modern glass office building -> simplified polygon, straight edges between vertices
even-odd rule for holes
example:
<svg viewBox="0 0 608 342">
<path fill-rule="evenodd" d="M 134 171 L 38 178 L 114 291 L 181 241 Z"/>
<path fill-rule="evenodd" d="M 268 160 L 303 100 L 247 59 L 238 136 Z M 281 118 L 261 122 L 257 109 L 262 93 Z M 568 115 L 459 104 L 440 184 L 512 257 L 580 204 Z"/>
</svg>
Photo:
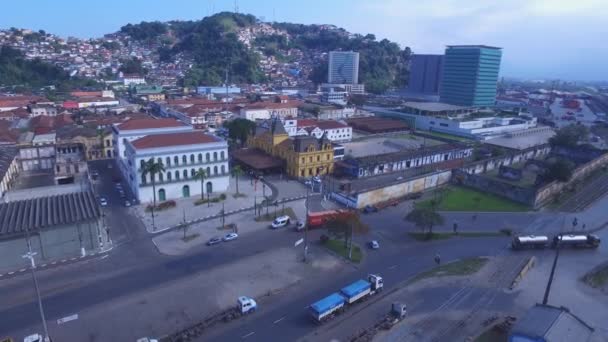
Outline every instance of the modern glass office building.
<svg viewBox="0 0 608 342">
<path fill-rule="evenodd" d="M 440 93 L 440 101 L 446 103 L 455 105 L 481 107 L 491 106 L 495 105 L 496 92 L 502 52 L 501 48 L 481 45 L 462 45 L 458 46 L 448 46 L 445 51 L 443 70 L 443 76 Z"/>
<path fill-rule="evenodd" d="M 351 51 L 332 51 L 329 53 L 328 76 L 328 83 L 333 84 L 358 84 L 359 60 L 359 53 Z"/>
<path fill-rule="evenodd" d="M 443 66 L 443 55 L 416 54 L 411 56 L 411 63 L 408 87 L 408 92 L 420 94 L 438 95 L 442 78 Z"/>
</svg>

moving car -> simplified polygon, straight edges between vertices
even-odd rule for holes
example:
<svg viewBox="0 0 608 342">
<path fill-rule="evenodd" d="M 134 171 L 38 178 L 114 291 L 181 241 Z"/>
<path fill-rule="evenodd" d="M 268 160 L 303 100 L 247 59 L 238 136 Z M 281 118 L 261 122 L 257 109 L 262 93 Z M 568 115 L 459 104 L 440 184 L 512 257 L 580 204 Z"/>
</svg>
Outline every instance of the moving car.
<svg viewBox="0 0 608 342">
<path fill-rule="evenodd" d="M 271 223 L 271 228 L 275 229 L 287 226 L 290 222 L 290 217 L 286 215 L 278 217 Z"/>
<path fill-rule="evenodd" d="M 305 229 L 305 222 L 299 221 L 297 221 L 295 227 L 296 231 L 301 231 Z"/>
<path fill-rule="evenodd" d="M 212 237 L 212 238 L 208 240 L 206 244 L 209 246 L 216 245 L 214 244 L 218 244 L 223 241 L 222 240 L 220 237 Z M 226 241 L 228 241 L 227 239 Z"/>
<path fill-rule="evenodd" d="M 230 241 L 234 240 L 238 238 L 238 234 L 236 233 L 230 233 L 226 235 L 221 239 L 224 241 Z"/>
<path fill-rule="evenodd" d="M 100 200 L 100 205 L 103 207 L 107 206 L 107 204 L 108 204 L 106 199 L 103 197 L 101 197 Z"/>
<path fill-rule="evenodd" d="M 373 240 L 369 242 L 369 245 L 371 249 L 379 249 L 380 247 L 379 242 L 377 240 Z"/>
<path fill-rule="evenodd" d="M 42 335 L 38 334 L 34 334 L 32 335 L 26 336 L 23 341 L 26 342 L 43 342 L 44 339 Z"/>
</svg>

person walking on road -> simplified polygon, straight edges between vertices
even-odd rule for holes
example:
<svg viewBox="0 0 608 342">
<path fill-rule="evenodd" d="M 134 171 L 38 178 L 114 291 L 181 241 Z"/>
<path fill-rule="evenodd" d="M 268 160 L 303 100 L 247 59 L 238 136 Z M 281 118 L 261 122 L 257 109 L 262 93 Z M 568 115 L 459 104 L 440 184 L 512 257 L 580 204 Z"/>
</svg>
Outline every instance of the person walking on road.
<svg viewBox="0 0 608 342">
<path fill-rule="evenodd" d="M 435 259 L 436 264 L 440 265 L 441 261 L 441 257 L 439 253 L 438 252 L 435 256 L 434 261 Z"/>
<path fill-rule="evenodd" d="M 456 234 L 458 233 L 458 225 L 455 221 L 453 224 L 453 233 Z"/>
</svg>

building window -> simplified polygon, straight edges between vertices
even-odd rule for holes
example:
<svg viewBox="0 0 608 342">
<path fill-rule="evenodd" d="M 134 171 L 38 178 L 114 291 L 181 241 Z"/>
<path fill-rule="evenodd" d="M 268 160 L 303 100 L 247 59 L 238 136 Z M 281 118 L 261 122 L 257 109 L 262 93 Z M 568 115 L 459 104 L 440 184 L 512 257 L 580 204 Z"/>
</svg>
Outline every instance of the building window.
<svg viewBox="0 0 608 342">
<path fill-rule="evenodd" d="M 179 158 L 176 156 L 174 156 L 174 164 L 175 166 L 179 165 Z"/>
<path fill-rule="evenodd" d="M 210 167 L 207 167 L 206 170 L 206 174 L 208 177 L 211 176 L 211 171 Z"/>
<path fill-rule="evenodd" d="M 221 155 L 221 160 L 224 160 L 225 158 L 225 152 L 223 151 L 221 151 L 220 157 Z"/>
<path fill-rule="evenodd" d="M 188 174 L 187 170 L 183 170 L 183 179 L 187 179 L 188 178 Z"/>
<path fill-rule="evenodd" d="M 145 168 L 145 162 L 144 160 L 140 160 L 140 168 L 143 169 Z"/>
<path fill-rule="evenodd" d="M 312 168 L 309 168 L 308 171 L 309 176 L 312 176 L 313 174 Z"/>
<path fill-rule="evenodd" d="M 210 160 L 210 153 L 206 153 L 206 162 L 209 162 Z"/>
<path fill-rule="evenodd" d="M 146 176 L 142 174 L 141 181 L 142 179 L 142 184 L 146 184 L 147 182 Z"/>
<path fill-rule="evenodd" d="M 195 160 L 194 154 L 191 154 L 190 157 L 190 161 L 192 164 L 196 161 Z"/>
<path fill-rule="evenodd" d="M 225 165 L 221 165 L 221 173 L 224 174 L 225 174 Z"/>
<path fill-rule="evenodd" d="M 186 155 L 183 155 L 182 157 L 182 161 L 183 165 L 186 165 L 187 163 L 187 159 Z"/>
<path fill-rule="evenodd" d="M 159 181 L 162 182 L 164 181 L 164 176 L 162 172 L 160 173 L 159 174 Z"/>
<path fill-rule="evenodd" d="M 302 156 L 301 161 L 302 164 L 305 163 L 305 158 L 303 157 Z"/>
<path fill-rule="evenodd" d="M 199 153 L 198 156 L 198 162 L 201 163 L 202 163 L 203 159 L 203 157 L 201 153 Z"/>
<path fill-rule="evenodd" d="M 321 161 L 320 160 L 320 156 L 318 154 L 317 156 L 317 162 Z"/>
<path fill-rule="evenodd" d="M 172 174 L 173 173 L 169 172 L 167 174 L 167 180 L 170 181 L 172 180 Z"/>
<path fill-rule="evenodd" d="M 218 167 L 216 166 L 214 166 L 214 175 L 217 175 L 218 173 Z"/>
<path fill-rule="evenodd" d="M 303 169 L 301 170 L 300 171 L 300 176 L 303 177 L 305 176 L 305 170 Z"/>
<path fill-rule="evenodd" d="M 179 171 L 175 171 L 175 179 L 178 180 L 180 179 L 180 175 Z"/>
<path fill-rule="evenodd" d="M 60 172 L 60 165 L 58 165 L 56 166 L 57 172 Z"/>
<path fill-rule="evenodd" d="M 218 157 L 217 152 L 214 152 L 213 155 L 213 160 L 216 161 L 217 161 L 217 155 Z"/>
<path fill-rule="evenodd" d="M 166 157 L 166 166 L 170 166 L 171 165 L 171 161 L 170 157 Z"/>
<path fill-rule="evenodd" d="M 157 162 L 158 164 L 162 164 L 162 159 L 161 158 L 157 158 Z"/>
</svg>

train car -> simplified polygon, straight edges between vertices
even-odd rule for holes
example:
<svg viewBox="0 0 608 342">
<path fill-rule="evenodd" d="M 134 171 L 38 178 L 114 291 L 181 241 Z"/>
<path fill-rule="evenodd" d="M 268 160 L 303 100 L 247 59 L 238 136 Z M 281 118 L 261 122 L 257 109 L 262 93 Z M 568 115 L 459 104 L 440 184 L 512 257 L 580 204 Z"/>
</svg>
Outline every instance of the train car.
<svg viewBox="0 0 608 342">
<path fill-rule="evenodd" d="M 518 236 L 514 237 L 511 243 L 511 248 L 515 250 L 519 250 L 529 248 L 545 248 L 549 246 L 549 237 L 545 236 L 525 235 L 527 236 Z"/>
</svg>

